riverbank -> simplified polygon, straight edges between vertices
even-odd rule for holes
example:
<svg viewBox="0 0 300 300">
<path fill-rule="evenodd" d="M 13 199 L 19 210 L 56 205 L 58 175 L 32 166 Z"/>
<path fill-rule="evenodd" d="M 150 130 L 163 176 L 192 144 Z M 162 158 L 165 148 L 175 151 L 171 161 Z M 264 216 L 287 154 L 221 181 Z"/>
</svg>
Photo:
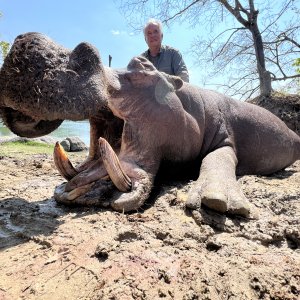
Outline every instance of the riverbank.
<svg viewBox="0 0 300 300">
<path fill-rule="evenodd" d="M 25 138 L 15 136 L 17 137 L 0 137 L 0 156 L 4 156 L 6 155 L 11 156 L 13 152 L 16 155 L 20 156 L 28 154 L 52 154 L 54 149 L 55 144 L 58 140 L 64 148 L 68 153 L 72 152 L 76 152 L 80 151 L 87 152 L 88 148 L 80 139 L 76 137 L 68 138 L 62 141 L 55 139 L 50 136 L 45 136 L 38 138 Z"/>
<path fill-rule="evenodd" d="M 66 120 L 60 126 L 60 127 L 48 135 L 46 136 L 48 139 L 52 138 L 56 141 L 60 141 L 68 137 L 78 136 L 86 145 L 89 145 L 90 135 L 89 130 L 90 130 L 88 121 L 79 121 L 75 122 Z M 1 118 L 0 121 L 0 140 L 5 139 L 16 137 L 6 126 L 1 123 Z M 38 138 L 42 140 L 45 137 Z"/>
<path fill-rule="evenodd" d="M 187 210 L 184 204 L 191 182 L 170 182 L 161 187 L 156 186 L 156 191 L 139 212 L 124 214 L 101 208 L 69 207 L 57 204 L 53 198 L 54 188 L 64 181 L 55 168 L 52 156 L 43 153 L 18 156 L 13 153 L 9 156 L 0 156 L 0 242 L 1 254 L 0 277 L 0 299 L 10 300 L 15 299 L 105 299 L 222 299 L 243 300 L 270 299 L 298 299 L 300 292 L 300 160 L 285 170 L 269 176 L 245 176 L 238 179 L 256 214 L 256 218 L 247 219 L 226 215 L 220 215 L 204 208 L 198 211 Z M 85 153 L 72 153 L 72 161 L 75 165 L 84 159 Z"/>
</svg>

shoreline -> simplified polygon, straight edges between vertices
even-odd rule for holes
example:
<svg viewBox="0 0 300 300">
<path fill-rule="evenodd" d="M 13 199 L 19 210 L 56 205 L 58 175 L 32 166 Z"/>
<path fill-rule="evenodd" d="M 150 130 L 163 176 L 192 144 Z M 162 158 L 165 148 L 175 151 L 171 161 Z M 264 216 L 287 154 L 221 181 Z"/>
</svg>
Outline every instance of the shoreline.
<svg viewBox="0 0 300 300">
<path fill-rule="evenodd" d="M 56 139 L 50 136 L 46 135 L 46 136 L 35 138 L 30 138 L 15 136 L 4 136 L 0 137 L 0 144 L 12 142 L 22 142 L 33 141 L 51 145 L 56 145 L 54 144 L 58 141 L 60 142 L 63 140 L 61 139 Z"/>
</svg>

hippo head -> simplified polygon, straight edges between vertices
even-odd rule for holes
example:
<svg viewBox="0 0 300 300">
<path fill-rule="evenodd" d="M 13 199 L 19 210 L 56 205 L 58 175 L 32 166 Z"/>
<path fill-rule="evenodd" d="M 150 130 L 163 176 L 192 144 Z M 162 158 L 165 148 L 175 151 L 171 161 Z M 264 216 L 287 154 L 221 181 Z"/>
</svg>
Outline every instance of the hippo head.
<svg viewBox="0 0 300 300">
<path fill-rule="evenodd" d="M 91 118 L 98 110 L 107 109 L 108 90 L 114 85 L 114 79 L 108 67 L 105 71 L 96 48 L 87 43 L 81 43 L 72 51 L 60 46 L 44 35 L 39 33 L 27 33 L 18 36 L 15 40 L 9 53 L 5 59 L 0 72 L 0 115 L 5 124 L 17 135 L 29 137 L 36 137 L 49 133 L 58 127 L 64 119 L 75 120 L 81 120 Z"/>
<path fill-rule="evenodd" d="M 124 121 L 120 148 L 110 147 L 109 143 L 101 136 L 94 137 L 98 148 L 95 152 L 100 153 L 100 157 L 96 157 L 83 169 L 74 168 L 67 158 L 59 144 L 56 145 L 54 158 L 58 170 L 69 181 L 56 188 L 55 197 L 58 202 L 69 204 L 79 203 L 77 204 L 94 205 L 103 203 L 107 204 L 105 197 L 110 194 L 111 206 L 118 211 L 128 211 L 136 209 L 147 199 L 151 190 L 153 181 L 158 170 L 162 157 L 162 149 L 171 153 L 178 144 L 176 135 L 170 137 L 170 130 L 178 131 L 178 124 L 183 124 L 182 105 L 176 93 L 179 88 L 183 85 L 183 81 L 178 77 L 172 76 L 159 72 L 149 61 L 142 57 L 136 57 L 131 60 L 126 70 L 116 72 L 119 86 L 114 88 L 110 93 L 108 105 L 116 117 Z M 115 186 L 106 184 L 107 174 Z"/>
<path fill-rule="evenodd" d="M 153 122 L 162 115 L 165 117 L 164 113 L 157 113 L 165 108 L 171 108 L 175 105 L 180 102 L 175 92 L 183 86 L 183 80 L 176 76 L 172 76 L 157 70 L 150 61 L 143 57 L 134 57 L 128 64 L 126 72 L 122 72 L 118 74 L 118 78 L 120 85 L 118 89 L 115 89 L 108 101 L 108 106 L 116 116 L 126 121 L 134 119 L 136 123 L 139 120 L 144 123 L 148 119 Z M 153 111 L 154 115 L 154 119 L 151 119 L 150 115 Z"/>
</svg>

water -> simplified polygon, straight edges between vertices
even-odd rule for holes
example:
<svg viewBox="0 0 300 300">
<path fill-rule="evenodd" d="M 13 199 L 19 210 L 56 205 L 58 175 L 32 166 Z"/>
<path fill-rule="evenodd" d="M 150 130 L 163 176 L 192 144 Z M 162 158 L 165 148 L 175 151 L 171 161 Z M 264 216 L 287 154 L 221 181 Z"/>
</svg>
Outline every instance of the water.
<svg viewBox="0 0 300 300">
<path fill-rule="evenodd" d="M 60 126 L 60 127 L 48 135 L 59 140 L 61 140 L 67 137 L 78 136 L 88 147 L 89 145 L 90 136 L 89 133 L 89 129 L 90 129 L 88 121 L 79 121 L 75 122 L 71 121 L 64 121 Z M 1 137 L 12 136 L 16 136 L 0 121 L 0 139 Z"/>
</svg>

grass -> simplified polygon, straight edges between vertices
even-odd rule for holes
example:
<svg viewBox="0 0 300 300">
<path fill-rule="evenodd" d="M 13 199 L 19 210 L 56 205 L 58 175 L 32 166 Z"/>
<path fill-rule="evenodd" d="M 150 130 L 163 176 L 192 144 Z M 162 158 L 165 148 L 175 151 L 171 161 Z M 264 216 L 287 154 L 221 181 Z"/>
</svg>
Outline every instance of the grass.
<svg viewBox="0 0 300 300">
<path fill-rule="evenodd" d="M 16 141 L 12 142 L 0 143 L 0 156 L 21 156 L 25 155 L 42 154 L 47 154 L 52 155 L 53 153 L 54 146 L 34 141 Z"/>
<path fill-rule="evenodd" d="M 13 157 L 19 159 L 26 156 L 38 155 L 39 154 L 44 154 L 52 156 L 54 149 L 54 145 L 44 143 L 35 141 L 14 141 L 12 142 L 8 142 L 0 143 L 0 157 Z M 76 159 L 84 160 L 89 152 L 87 151 L 83 151 L 79 152 L 68 152 L 67 155 L 71 160 Z"/>
</svg>

